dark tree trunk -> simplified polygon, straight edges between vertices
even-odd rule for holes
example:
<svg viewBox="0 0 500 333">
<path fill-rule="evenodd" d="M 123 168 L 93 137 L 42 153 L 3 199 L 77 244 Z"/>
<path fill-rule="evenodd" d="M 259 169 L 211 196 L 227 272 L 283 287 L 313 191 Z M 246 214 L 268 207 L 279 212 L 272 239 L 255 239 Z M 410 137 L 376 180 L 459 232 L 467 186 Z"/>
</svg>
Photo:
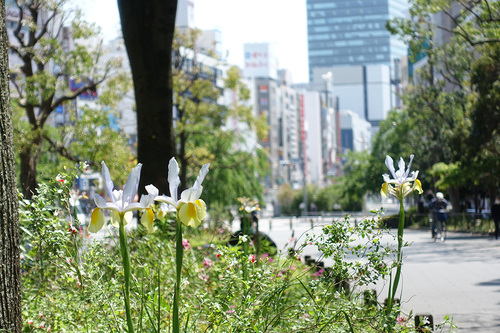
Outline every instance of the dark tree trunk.
<svg viewBox="0 0 500 333">
<path fill-rule="evenodd" d="M 5 1 L 0 1 L 0 8 L 0 208 L 0 332 L 20 333 L 22 329 L 21 284 L 19 236 L 19 226 L 18 203 L 16 186 L 15 163 L 13 147 L 13 136 L 12 119 L 10 107 L 10 102 L 8 48 L 8 41 L 5 18 Z"/>
<path fill-rule="evenodd" d="M 21 168 L 20 177 L 23 194 L 24 198 L 30 200 L 35 193 L 38 186 L 37 179 L 37 166 L 40 156 L 40 151 L 42 142 L 42 138 L 39 140 L 33 140 L 33 145 L 29 147 L 19 153 L 20 159 Z M 36 141 L 40 142 L 37 145 Z"/>
<path fill-rule="evenodd" d="M 168 193 L 168 186 L 167 179 L 169 159 L 175 155 L 175 145 L 173 129 L 173 114 L 172 110 L 173 102 L 172 73 L 172 42 L 174 34 L 177 0 L 154 0 L 148 1 L 124 0 L 118 0 L 118 4 L 123 34 L 132 72 L 137 110 L 138 152 L 138 161 L 143 164 L 141 179 L 139 190 L 144 192 L 144 185 L 153 184 L 158 187 L 161 193 Z"/>
<path fill-rule="evenodd" d="M 448 192 L 450 196 L 450 200 L 452 207 L 453 212 L 455 213 L 459 213 L 461 209 L 460 204 L 460 194 L 459 187 L 455 186 L 450 186 L 448 190 Z"/>
</svg>

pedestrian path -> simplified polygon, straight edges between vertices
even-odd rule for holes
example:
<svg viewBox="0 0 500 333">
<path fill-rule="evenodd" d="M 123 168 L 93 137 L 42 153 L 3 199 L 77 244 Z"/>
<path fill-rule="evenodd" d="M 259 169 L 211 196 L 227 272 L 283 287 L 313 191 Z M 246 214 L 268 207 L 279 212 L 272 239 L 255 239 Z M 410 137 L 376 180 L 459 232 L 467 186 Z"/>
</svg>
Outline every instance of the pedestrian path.
<svg viewBox="0 0 500 333">
<path fill-rule="evenodd" d="M 401 305 L 404 313 L 429 313 L 433 315 L 435 323 L 442 322 L 445 316 L 449 316 L 457 324 L 459 332 L 500 333 L 500 242 L 489 236 L 448 232 L 446 241 L 432 241 L 430 230 L 415 230 L 405 229 L 404 240 L 412 245 L 404 249 L 404 257 L 399 295 L 402 301 Z M 302 242 L 300 236 L 308 232 L 320 232 L 320 228 L 316 222 L 313 231 L 308 220 L 295 220 L 291 230 L 288 219 L 273 219 L 269 231 L 268 221 L 264 219 L 260 225 L 263 232 L 268 233 L 281 250 L 290 240 L 293 228 L 295 238 Z M 382 281 L 375 286 L 381 303 L 387 296 L 387 282 Z M 303 255 L 311 255 L 314 259 L 322 256 L 313 245 L 304 249 Z M 333 264 L 328 260 L 324 260 L 327 267 Z"/>
<path fill-rule="evenodd" d="M 463 233 L 449 233 L 445 242 L 433 242 L 429 231 L 423 231 L 405 230 L 405 240 L 412 243 L 411 247 L 405 249 L 404 256 L 401 285 L 402 293 L 402 309 L 407 312 L 420 313 L 429 313 L 433 315 L 435 323 L 442 321 L 445 316 L 450 316 L 458 326 L 460 332 L 469 332 L 496 333 L 500 332 L 500 241 L 495 241 L 493 237 L 472 235 Z M 381 297 L 385 297 L 387 291 L 383 288 L 383 284 L 378 284 L 377 289 Z"/>
</svg>

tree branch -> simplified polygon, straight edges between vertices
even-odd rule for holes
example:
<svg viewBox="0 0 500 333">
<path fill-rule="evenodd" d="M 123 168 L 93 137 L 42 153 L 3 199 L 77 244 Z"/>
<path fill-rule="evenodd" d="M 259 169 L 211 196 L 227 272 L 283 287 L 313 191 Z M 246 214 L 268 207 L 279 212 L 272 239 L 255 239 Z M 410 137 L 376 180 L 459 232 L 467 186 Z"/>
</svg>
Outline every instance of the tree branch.
<svg viewBox="0 0 500 333">
<path fill-rule="evenodd" d="M 44 133 L 44 138 L 49 144 L 51 148 L 50 150 L 57 153 L 62 156 L 74 162 L 78 163 L 83 162 L 83 161 L 76 156 L 70 153 L 63 145 L 59 145 L 55 142 L 48 136 Z M 91 166 L 97 166 L 95 162 L 86 160 L 85 162 L 86 162 Z"/>
</svg>

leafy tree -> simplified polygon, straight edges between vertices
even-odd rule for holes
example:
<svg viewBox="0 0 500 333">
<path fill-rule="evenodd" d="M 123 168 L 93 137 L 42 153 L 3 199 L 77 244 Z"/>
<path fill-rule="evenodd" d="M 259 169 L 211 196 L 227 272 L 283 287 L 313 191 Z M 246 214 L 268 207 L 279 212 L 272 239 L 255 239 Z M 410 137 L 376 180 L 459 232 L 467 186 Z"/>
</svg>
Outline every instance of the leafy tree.
<svg viewBox="0 0 500 333">
<path fill-rule="evenodd" d="M 247 87 L 242 83 L 239 69 L 233 66 L 228 68 L 224 77 L 219 63 L 213 53 L 200 56 L 196 51 L 196 41 L 199 34 L 198 30 L 177 31 L 173 44 L 174 52 L 174 70 L 173 74 L 174 90 L 174 103 L 177 113 L 175 127 L 178 151 L 177 155 L 181 170 L 180 175 L 182 185 L 188 184 L 188 175 L 196 176 L 195 171 L 204 163 L 211 162 L 211 171 L 207 177 L 210 184 L 204 191 L 207 202 L 217 202 L 224 205 L 232 205 L 237 196 L 253 196 L 261 200 L 263 190 L 259 180 L 265 174 L 266 166 L 264 168 L 265 154 L 258 149 L 240 148 L 245 146 L 244 135 L 249 135 L 253 131 L 257 132 L 257 137 L 265 135 L 267 129 L 265 117 L 255 118 L 252 113 L 252 108 L 244 103 L 249 100 L 250 93 Z M 229 129 L 225 127 L 230 119 L 246 126 L 245 133 L 239 133 L 237 129 Z M 228 106 L 221 102 L 224 93 L 229 93 L 235 102 Z"/>
<path fill-rule="evenodd" d="M 368 191 L 364 184 L 371 182 L 377 184 L 376 190 L 375 194 L 379 192 L 382 181 L 381 175 L 384 173 L 375 173 L 370 167 L 370 158 L 367 152 L 349 152 L 347 156 L 347 161 L 344 166 L 344 174 L 347 175 L 342 177 L 333 186 L 338 188 L 341 195 L 338 202 L 342 208 L 342 210 L 349 211 L 359 211 L 363 209 L 364 200 L 364 196 Z"/>
<path fill-rule="evenodd" d="M 153 184 L 163 193 L 168 193 L 168 184 L 167 179 L 169 159 L 175 154 L 172 107 L 173 96 L 172 75 L 172 43 L 174 34 L 177 0 L 155 0 L 143 2 L 132 0 L 117 0 L 124 39 L 132 72 L 137 111 L 138 159 L 143 165 L 139 189 L 144 192 L 144 185 Z"/>
<path fill-rule="evenodd" d="M 91 42 L 97 35 L 97 30 L 82 19 L 81 11 L 66 9 L 67 0 L 46 1 L 19 0 L 12 4 L 19 13 L 17 24 L 13 30 L 10 49 L 13 53 L 13 57 L 19 60 L 20 66 L 11 66 L 11 83 L 14 91 L 12 96 L 13 106 L 17 111 L 23 110 L 16 120 L 16 140 L 20 161 L 20 180 L 25 198 L 31 198 L 37 186 L 37 167 L 41 157 L 49 148 L 72 160 L 83 160 L 88 156 L 73 154 L 66 144 L 81 138 L 73 137 L 65 143 L 60 141 L 61 137 L 51 135 L 47 129 L 55 110 L 63 107 L 68 108 L 82 94 L 93 91 L 110 76 L 118 64 L 113 59 L 100 66 L 99 61 L 102 52 L 100 44 Z M 79 81 L 81 85 L 71 87 L 71 80 Z M 80 121 L 79 117 L 73 117 L 74 122 Z"/>
<path fill-rule="evenodd" d="M 448 189 L 454 208 L 458 209 L 461 190 L 478 186 L 484 190 L 498 187 L 498 168 L 499 150 L 497 135 L 500 110 L 498 106 L 499 92 L 498 50 L 500 41 L 498 22 L 500 15 L 500 4 L 496 1 L 477 1 L 471 2 L 444 0 L 414 0 L 410 9 L 411 19 L 396 19 L 388 22 L 388 29 L 409 43 L 413 61 L 424 52 L 428 63 L 419 70 L 414 78 L 414 84 L 410 86 L 403 96 L 405 107 L 401 115 L 393 115 L 399 122 L 392 121 L 399 129 L 390 129 L 391 124 L 389 119 L 384 122 L 374 145 L 374 153 L 378 156 L 387 153 L 415 153 L 418 157 L 416 166 L 427 178 L 423 177 L 424 187 L 433 188 L 435 182 Z M 438 12 L 447 17 L 456 27 L 452 29 L 433 25 L 432 16 Z M 441 44 L 434 38 L 438 29 L 450 34 L 450 39 Z"/>
<path fill-rule="evenodd" d="M 21 286 L 20 253 L 18 201 L 16 187 L 15 165 L 13 145 L 13 131 L 9 97 L 10 91 L 9 86 L 7 33 L 5 19 L 5 3 L 3 0 L 0 4 L 0 200 L 2 207 L 0 214 L 0 264 L 0 280 L 2 284 L 0 291 L 0 331 L 20 333 L 22 329 Z"/>
<path fill-rule="evenodd" d="M 295 191 L 293 190 L 289 184 L 284 184 L 279 187 L 277 197 L 279 204 L 281 208 L 281 213 L 285 215 L 290 215 L 295 214 L 295 207 L 293 207 L 294 195 Z"/>
</svg>

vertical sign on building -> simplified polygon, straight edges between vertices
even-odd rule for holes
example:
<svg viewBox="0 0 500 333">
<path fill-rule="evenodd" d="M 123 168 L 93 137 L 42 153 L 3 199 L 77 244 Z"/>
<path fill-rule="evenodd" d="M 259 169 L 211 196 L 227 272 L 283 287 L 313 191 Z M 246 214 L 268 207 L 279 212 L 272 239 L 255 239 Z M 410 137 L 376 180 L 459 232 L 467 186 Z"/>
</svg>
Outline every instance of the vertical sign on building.
<svg viewBox="0 0 500 333">
<path fill-rule="evenodd" d="M 302 93 L 300 96 L 300 127 L 302 146 L 302 150 L 303 166 L 304 178 L 307 173 L 307 167 L 306 146 L 306 142 L 305 123 L 304 125 L 305 119 L 304 100 L 304 96 Z"/>
</svg>

